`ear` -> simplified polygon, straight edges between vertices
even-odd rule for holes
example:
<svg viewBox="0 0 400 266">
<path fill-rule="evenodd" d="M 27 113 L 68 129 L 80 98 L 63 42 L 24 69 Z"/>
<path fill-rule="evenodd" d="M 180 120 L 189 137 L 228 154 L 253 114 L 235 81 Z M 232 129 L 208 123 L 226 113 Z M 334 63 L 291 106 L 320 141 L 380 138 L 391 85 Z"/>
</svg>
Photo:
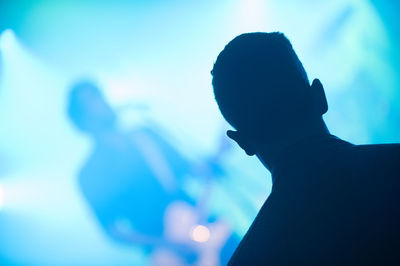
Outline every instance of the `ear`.
<svg viewBox="0 0 400 266">
<path fill-rule="evenodd" d="M 319 79 L 314 79 L 311 86 L 312 93 L 314 97 L 315 105 L 320 115 L 322 115 L 326 113 L 328 109 L 328 106 L 326 97 L 323 86 Z"/>
<path fill-rule="evenodd" d="M 251 156 L 256 154 L 256 153 L 249 141 L 247 137 L 243 135 L 239 132 L 238 131 L 228 130 L 227 132 L 227 136 L 233 140 L 245 151 L 247 155 Z"/>
</svg>

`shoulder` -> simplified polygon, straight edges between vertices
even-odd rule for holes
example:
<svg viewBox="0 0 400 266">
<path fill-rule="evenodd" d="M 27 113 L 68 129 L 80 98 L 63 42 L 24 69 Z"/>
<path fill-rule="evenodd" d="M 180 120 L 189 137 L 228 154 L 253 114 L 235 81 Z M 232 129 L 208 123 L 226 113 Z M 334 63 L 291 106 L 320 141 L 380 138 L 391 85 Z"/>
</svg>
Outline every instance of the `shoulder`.
<svg viewBox="0 0 400 266">
<path fill-rule="evenodd" d="M 390 152 L 399 153 L 400 151 L 400 143 L 389 143 L 387 144 L 379 144 L 359 145 L 354 145 L 353 148 L 357 150 L 368 152 Z"/>
<path fill-rule="evenodd" d="M 351 148 L 351 155 L 355 156 L 355 158 L 361 158 L 359 159 L 367 160 L 371 163 L 375 162 L 381 164 L 396 164 L 400 163 L 400 144 L 396 143 L 391 144 L 383 144 L 361 145 L 356 145 Z"/>
<path fill-rule="evenodd" d="M 105 175 L 106 169 L 104 166 L 104 162 L 95 149 L 94 149 L 83 164 L 80 169 L 78 174 L 77 183 L 82 193 L 87 197 L 89 196 L 91 190 L 93 190 L 93 184 L 97 184 L 100 178 Z"/>
<path fill-rule="evenodd" d="M 394 197 L 398 200 L 397 194 L 398 196 L 397 190 L 400 185 L 399 171 L 400 161 L 400 144 L 376 144 L 372 145 L 359 145 L 353 146 L 347 158 L 350 177 L 355 183 L 358 190 L 362 191 L 363 187 L 367 192 L 364 198 L 372 197 L 373 194 L 388 197 Z"/>
</svg>

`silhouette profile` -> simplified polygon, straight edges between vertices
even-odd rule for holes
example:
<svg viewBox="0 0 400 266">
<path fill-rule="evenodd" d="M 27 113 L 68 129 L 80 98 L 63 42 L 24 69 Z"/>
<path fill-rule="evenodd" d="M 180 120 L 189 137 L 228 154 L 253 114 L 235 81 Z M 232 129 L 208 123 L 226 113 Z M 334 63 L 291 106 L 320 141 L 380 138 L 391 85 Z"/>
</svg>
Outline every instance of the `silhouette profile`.
<svg viewBox="0 0 400 266">
<path fill-rule="evenodd" d="M 231 265 L 400 265 L 400 174 L 397 169 L 400 164 L 400 144 L 355 145 L 331 135 L 321 116 L 329 110 L 323 87 L 317 78 L 310 84 L 306 73 L 289 40 L 281 32 L 265 33 L 258 32 L 239 35 L 226 45 L 218 57 L 211 72 L 215 98 L 224 117 L 235 129 L 226 133 L 249 155 L 256 155 L 272 175 L 273 185 L 271 193 L 230 260 Z"/>
</svg>

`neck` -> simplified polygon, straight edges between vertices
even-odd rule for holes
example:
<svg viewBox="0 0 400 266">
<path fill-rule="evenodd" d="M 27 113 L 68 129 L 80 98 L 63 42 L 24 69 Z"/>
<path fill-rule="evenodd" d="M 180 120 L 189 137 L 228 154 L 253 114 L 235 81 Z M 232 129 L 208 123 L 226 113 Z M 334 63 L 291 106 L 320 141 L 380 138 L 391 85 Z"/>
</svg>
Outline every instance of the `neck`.
<svg viewBox="0 0 400 266">
<path fill-rule="evenodd" d="M 325 123 L 321 117 L 305 125 L 295 129 L 291 129 L 290 132 L 294 132 L 296 134 L 289 134 L 279 139 L 275 139 L 274 141 L 270 142 L 262 142 L 257 144 L 258 148 L 257 156 L 266 168 L 271 172 L 272 172 L 276 161 L 280 155 L 285 150 L 289 147 L 296 144 L 296 143 L 305 139 L 317 136 L 326 136 L 331 135 Z"/>
<path fill-rule="evenodd" d="M 96 143 L 106 143 L 113 140 L 116 135 L 118 135 L 118 132 L 113 128 L 111 128 L 107 130 L 101 130 L 93 132 L 92 136 Z"/>
</svg>

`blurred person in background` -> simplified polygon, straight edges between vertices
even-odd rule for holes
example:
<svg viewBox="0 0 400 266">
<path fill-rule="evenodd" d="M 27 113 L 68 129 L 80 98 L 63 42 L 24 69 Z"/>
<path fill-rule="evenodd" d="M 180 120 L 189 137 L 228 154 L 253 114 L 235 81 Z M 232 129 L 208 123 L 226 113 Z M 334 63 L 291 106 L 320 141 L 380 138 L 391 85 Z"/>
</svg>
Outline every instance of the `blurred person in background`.
<svg viewBox="0 0 400 266">
<path fill-rule="evenodd" d="M 193 169 L 192 163 L 180 153 L 157 132 L 151 128 L 143 126 L 129 132 L 121 131 L 117 125 L 117 115 L 104 98 L 99 88 L 92 81 L 82 81 L 73 85 L 69 93 L 68 115 L 76 127 L 93 139 L 93 150 L 80 171 L 78 181 L 82 193 L 105 233 L 113 239 L 126 244 L 140 245 L 149 255 L 153 265 L 213 265 L 226 264 L 238 242 L 227 223 L 210 217 L 202 209 L 203 202 L 196 202 L 181 189 L 182 181 Z M 200 201 L 207 201 L 208 194 L 206 192 Z"/>
</svg>

